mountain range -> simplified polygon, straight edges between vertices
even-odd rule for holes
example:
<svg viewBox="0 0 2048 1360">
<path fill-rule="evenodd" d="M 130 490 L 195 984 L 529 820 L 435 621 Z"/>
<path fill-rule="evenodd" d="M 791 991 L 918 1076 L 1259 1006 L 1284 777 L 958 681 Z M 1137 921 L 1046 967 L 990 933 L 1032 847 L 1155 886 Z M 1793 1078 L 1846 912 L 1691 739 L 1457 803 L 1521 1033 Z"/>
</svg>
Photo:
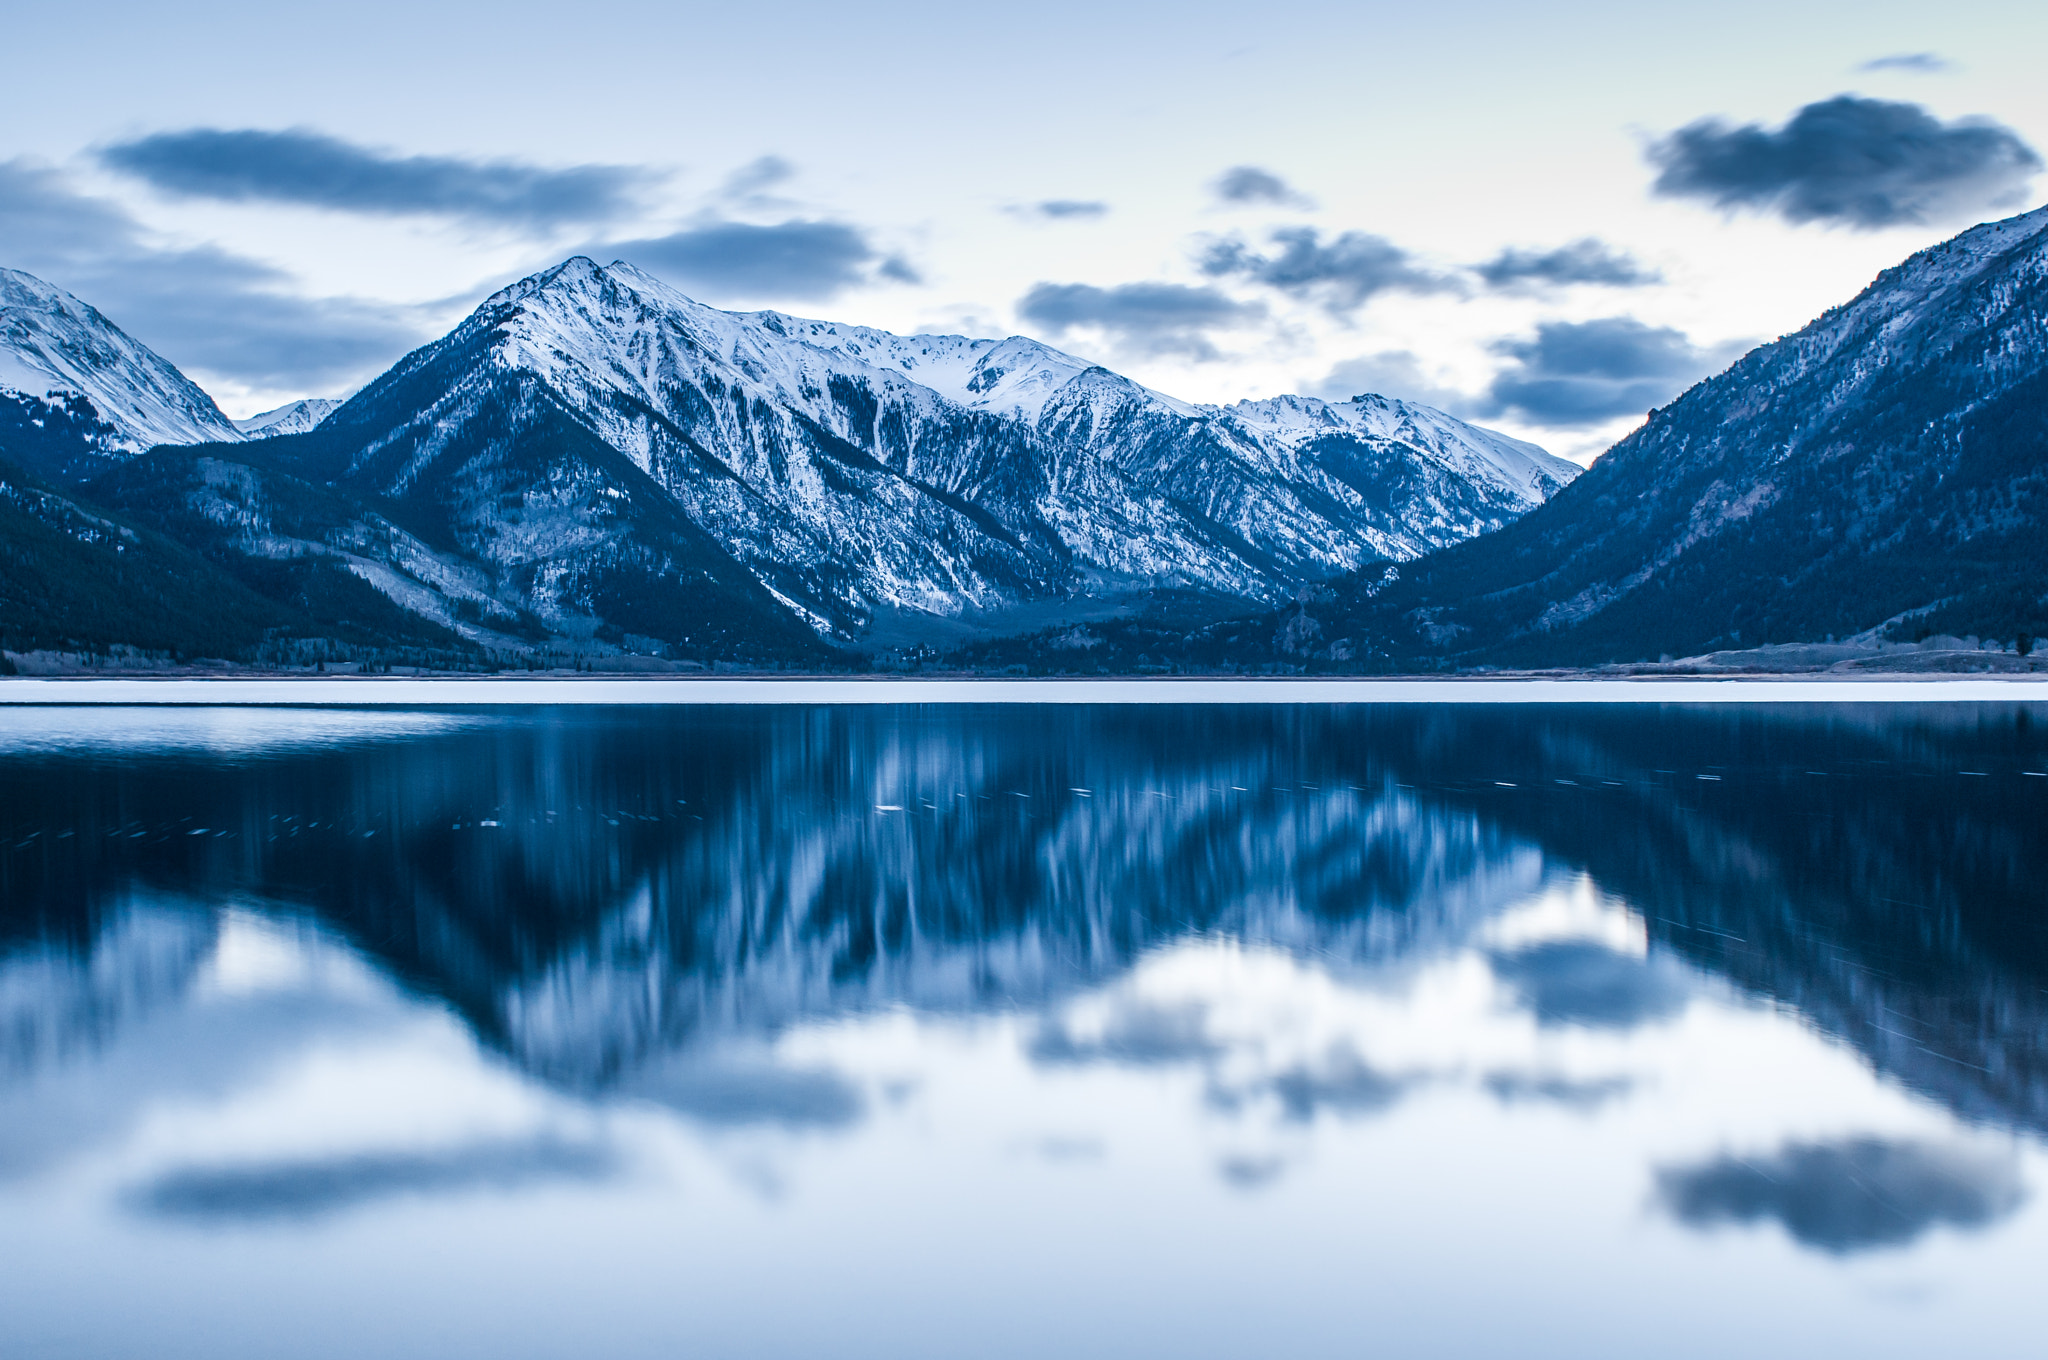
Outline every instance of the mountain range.
<svg viewBox="0 0 2048 1360">
<path fill-rule="evenodd" d="M 628 264 L 575 258 L 496 293 L 458 326 L 338 405 L 308 399 L 236 426 L 184 377 L 76 299 L 27 276 L 0 272 L 0 456 L 18 467 L 0 480 L 0 628 L 9 647 L 113 647 L 273 661 L 403 657 L 422 665 L 746 663 L 831 668 L 891 654 L 977 669 L 1104 671 L 1153 668 L 1387 671 L 1596 664 L 1777 644 L 1973 633 L 2025 652 L 2048 625 L 2048 209 L 1976 227 L 1883 273 L 1856 298 L 1686 391 L 1578 476 L 1573 464 L 1431 409 L 1379 396 L 1190 405 L 1031 340 L 917 335 L 702 306 Z"/>
<path fill-rule="evenodd" d="M 1973 635 L 2025 651 L 2048 631 L 2048 208 L 1976 227 L 1883 273 L 1854 299 L 1687 391 L 1601 457 L 1563 493 L 1506 528 L 1411 563 L 1378 563 L 1289 614 L 1269 615 L 1242 638 L 1246 650 L 1373 669 L 1598 664 L 1790 643 Z"/>
<path fill-rule="evenodd" d="M 1213 617 L 1272 605 L 1370 562 L 1407 559 L 1504 525 L 1564 487 L 1580 469 L 1539 449 L 1421 406 L 1372 395 L 1337 404 L 1299 396 L 1220 407 L 1185 404 L 1034 341 L 900 335 L 773 313 L 733 314 L 700 305 L 624 262 L 602 267 L 580 256 L 495 294 L 445 338 L 414 352 L 343 404 L 308 399 L 235 425 L 170 367 L 77 300 L 23 274 L 5 275 L 15 428 L 0 438 L 0 454 L 74 508 L 157 534 L 246 581 L 287 562 L 352 577 L 431 629 L 442 646 L 502 657 L 621 655 L 818 664 L 847 649 L 936 644 L 1035 623 L 1109 615 L 1146 600 Z M 26 640 L 107 645 L 132 638 L 67 636 L 62 616 L 5 625 Z M 312 638 L 317 616 L 285 629 Z"/>
</svg>

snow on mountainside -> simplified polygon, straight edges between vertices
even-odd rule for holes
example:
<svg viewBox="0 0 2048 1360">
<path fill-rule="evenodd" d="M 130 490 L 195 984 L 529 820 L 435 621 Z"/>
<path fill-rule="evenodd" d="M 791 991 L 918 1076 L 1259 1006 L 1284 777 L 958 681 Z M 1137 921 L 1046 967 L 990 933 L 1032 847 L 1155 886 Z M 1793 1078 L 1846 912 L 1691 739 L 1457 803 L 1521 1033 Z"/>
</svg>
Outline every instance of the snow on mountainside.
<svg viewBox="0 0 2048 1360">
<path fill-rule="evenodd" d="M 1434 455 L 1447 466 L 1456 466 L 1476 482 L 1490 480 L 1517 487 L 1536 504 L 1582 469 L 1538 447 L 1458 420 L 1432 408 L 1375 395 L 1364 395 L 1339 404 L 1297 395 L 1217 406 L 1188 403 L 1136 384 L 1127 384 L 1141 402 L 1194 421 L 1205 418 L 1233 421 L 1255 438 L 1293 447 L 1321 435 L 1341 433 L 1399 442 Z M 842 353 L 875 367 L 894 368 L 957 404 L 1038 423 L 1055 396 L 1084 372 L 1109 372 L 1023 336 L 999 341 L 928 335 L 901 337 L 883 331 L 801 319 L 777 313 L 758 313 L 760 321 L 809 344 Z"/>
<path fill-rule="evenodd" d="M 232 421 L 235 428 L 248 438 L 265 438 L 302 433 L 313 428 L 344 403 L 340 399 L 318 398 L 304 398 L 246 419 Z"/>
<path fill-rule="evenodd" d="M 0 269 L 0 386 L 35 399 L 63 393 L 83 395 L 110 429 L 101 451 L 133 454 L 155 445 L 239 440 L 241 436 L 208 396 L 177 369 L 68 292 L 19 271 Z"/>
<path fill-rule="evenodd" d="M 2048 207 L 1969 230 L 1884 272 L 1856 297 L 1690 389 L 1616 446 L 1563 494 L 1494 537 L 1455 548 L 1400 583 L 1367 582 L 1317 622 L 1325 638 L 1351 638 L 1394 659 L 1438 655 L 1520 664 L 1623 660 L 1852 636 L 1887 627 L 1894 638 L 1972 634 L 2021 647 L 2048 633 L 2048 376 Z"/>
<path fill-rule="evenodd" d="M 771 313 L 733 314 L 704 306 L 623 262 L 602 268 L 581 256 L 499 292 L 446 338 L 412 354 L 299 440 L 265 441 L 287 470 L 400 507 L 493 572 L 501 603 L 563 631 L 609 626 L 660 639 L 708 628 L 694 594 L 656 609 L 630 604 L 621 590 L 665 590 L 723 560 L 751 577 L 719 588 L 764 591 L 818 636 L 853 639 L 890 620 L 984 618 L 1026 602 L 1168 587 L 1271 600 L 1374 559 L 1405 559 L 1512 521 L 1567 482 L 1578 469 L 1535 449 L 1422 408 L 1372 397 L 1335 405 L 1298 398 L 1221 408 L 1188 405 L 1032 341 L 900 335 Z"/>
</svg>

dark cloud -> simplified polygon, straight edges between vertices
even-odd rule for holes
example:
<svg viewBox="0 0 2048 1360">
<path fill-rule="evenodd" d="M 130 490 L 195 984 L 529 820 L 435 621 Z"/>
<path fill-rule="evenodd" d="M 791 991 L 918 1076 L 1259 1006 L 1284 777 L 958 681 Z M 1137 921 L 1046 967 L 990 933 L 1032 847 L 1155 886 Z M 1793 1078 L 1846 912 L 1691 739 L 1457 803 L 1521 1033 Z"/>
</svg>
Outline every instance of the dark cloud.
<svg viewBox="0 0 2048 1360">
<path fill-rule="evenodd" d="M 1597 240 L 1586 238 L 1549 251 L 1531 251 L 1508 248 L 1491 260 L 1475 267 L 1475 271 L 1490 288 L 1509 289 L 1531 286 L 1560 286 L 1580 284 L 1620 287 L 1643 286 L 1662 282 L 1662 274 L 1641 265 L 1631 256 Z"/>
<path fill-rule="evenodd" d="M 1774 1155 L 1745 1158 L 1725 1156 L 1699 1166 L 1661 1170 L 1657 1177 L 1658 1196 L 1668 1210 L 1687 1226 L 1704 1229 L 1723 1223 L 1779 1222 L 1799 1244 L 1834 1255 L 1906 1245 L 1938 1225 L 1979 1230 L 2013 1212 L 2025 1196 L 2013 1162 L 1924 1144 L 1865 1137 L 1833 1143 L 1789 1144 Z"/>
<path fill-rule="evenodd" d="M 1579 322 L 1541 322 L 1534 338 L 1498 341 L 1492 348 L 1517 362 L 1494 378 L 1480 412 L 1491 417 L 1514 409 L 1539 424 L 1563 427 L 1589 425 L 1660 406 L 1729 357 L 1729 350 L 1702 350 L 1676 329 L 1651 327 L 1626 316 Z"/>
<path fill-rule="evenodd" d="M 1920 52 L 1885 55 L 1862 63 L 1855 69 L 1864 72 L 1895 70 L 1916 73 L 1936 73 L 1951 69 L 1954 63 L 1932 52 Z"/>
<path fill-rule="evenodd" d="M 1543 1025 L 1567 1024 L 1601 1028 L 1630 1028 L 1674 1015 L 1684 1007 L 1689 991 L 1679 970 L 1657 958 L 1637 958 L 1592 942 L 1559 941 L 1538 944 L 1492 959 L 1495 974 L 1512 986 Z"/>
<path fill-rule="evenodd" d="M 388 1199 L 486 1189 L 509 1190 L 545 1182 L 604 1180 L 618 1171 L 617 1157 L 607 1146 L 546 1138 L 521 1141 L 487 1141 L 435 1152 L 384 1153 L 173 1171 L 128 1194 L 129 1207 L 152 1217 L 213 1224 L 314 1219 Z"/>
<path fill-rule="evenodd" d="M 114 204 L 75 193 L 55 171 L 18 160 L 0 164 L 0 264 L 25 270 L 78 295 L 138 339 L 187 372 L 287 390 L 322 391 L 342 387 L 387 364 L 424 338 L 414 317 L 400 309 L 350 298 L 308 298 L 294 293 L 291 277 L 269 265 L 213 247 L 165 249 L 150 241 L 138 222 Z"/>
<path fill-rule="evenodd" d="M 1653 191 L 1663 196 L 1700 198 L 1725 208 L 1776 212 L 1793 224 L 1818 221 L 1868 229 L 1953 218 L 2019 202 L 2030 176 L 2042 167 L 2041 158 L 2010 129 L 1982 118 L 1942 123 L 1919 105 L 1844 95 L 1805 106 L 1780 130 L 1754 125 L 1735 127 L 1713 118 L 1692 124 L 1650 145 L 1648 156 L 1660 169 Z"/>
<path fill-rule="evenodd" d="M 1134 283 L 1105 288 L 1090 285 L 1041 283 L 1034 286 L 1017 305 L 1022 319 L 1056 337 L 1074 328 L 1097 328 L 1128 346 L 1150 353 L 1182 353 L 1205 359 L 1216 355 L 1204 332 L 1241 326 L 1263 314 L 1260 308 L 1234 300 L 1212 288 L 1162 283 Z"/>
<path fill-rule="evenodd" d="M 101 161 L 171 194 L 225 201 L 286 203 L 363 214 L 444 216 L 478 222 L 538 229 L 615 219 L 636 208 L 636 192 L 651 178 L 645 171 L 625 166 L 585 165 L 551 169 L 515 161 L 429 156 L 396 156 L 305 129 L 281 131 L 196 129 L 155 134 L 104 148 Z"/>
<path fill-rule="evenodd" d="M 714 301 L 741 298 L 824 299 L 869 280 L 879 253 L 861 229 L 839 222 L 795 219 L 768 226 L 716 220 L 661 237 L 615 243 L 593 248 L 591 252 L 620 257 Z M 882 260 L 883 273 L 902 282 L 916 279 L 907 262 Z"/>
<path fill-rule="evenodd" d="M 1313 201 L 1290 186 L 1276 174 L 1259 167 L 1244 165 L 1228 169 L 1215 181 L 1212 187 L 1217 197 L 1226 203 L 1268 205 L 1299 208 L 1313 207 Z"/>
<path fill-rule="evenodd" d="M 1455 282 L 1418 267 L 1407 253 L 1380 236 L 1349 231 L 1324 242 L 1314 228 L 1277 229 L 1270 238 L 1279 249 L 1271 255 L 1258 253 L 1238 239 L 1212 242 L 1199 262 L 1203 271 L 1213 277 L 1243 277 L 1296 297 L 1316 297 L 1336 312 L 1355 309 L 1382 291 L 1436 292 L 1455 289 Z"/>
</svg>

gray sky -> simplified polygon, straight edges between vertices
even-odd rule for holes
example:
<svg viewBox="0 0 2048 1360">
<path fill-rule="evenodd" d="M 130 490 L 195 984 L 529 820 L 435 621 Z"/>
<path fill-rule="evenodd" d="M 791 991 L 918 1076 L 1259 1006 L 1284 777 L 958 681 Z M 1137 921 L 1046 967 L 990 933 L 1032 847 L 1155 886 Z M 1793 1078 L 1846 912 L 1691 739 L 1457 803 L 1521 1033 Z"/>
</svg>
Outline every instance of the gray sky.
<svg viewBox="0 0 2048 1360">
<path fill-rule="evenodd" d="M 1798 327 L 1907 254 L 1970 223 L 2042 203 L 2038 151 L 2048 147 L 2048 8 L 2029 3 L 1416 4 L 1041 3 L 1031 6 L 624 3 L 569 8 L 518 3 L 176 4 L 75 0 L 9 15 L 10 74 L 0 93 L 0 261 L 69 287 L 192 374 L 238 416 L 289 397 L 343 392 L 446 328 L 490 289 L 577 251 L 630 258 L 703 300 L 913 330 L 1034 334 L 1191 400 L 1376 390 L 1427 400 L 1584 459 L 1741 346 Z"/>
</svg>

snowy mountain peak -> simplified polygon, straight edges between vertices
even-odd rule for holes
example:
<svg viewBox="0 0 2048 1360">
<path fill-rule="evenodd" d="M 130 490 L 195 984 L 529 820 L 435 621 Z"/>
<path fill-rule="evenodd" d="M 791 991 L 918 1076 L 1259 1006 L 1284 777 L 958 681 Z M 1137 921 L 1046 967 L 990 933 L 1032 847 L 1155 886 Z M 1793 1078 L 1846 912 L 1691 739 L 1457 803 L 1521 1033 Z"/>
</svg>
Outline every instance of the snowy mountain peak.
<svg viewBox="0 0 2048 1360">
<path fill-rule="evenodd" d="M 550 340 L 566 340 L 561 325 L 595 324 L 606 328 L 663 318 L 703 348 L 727 358 L 749 374 L 791 396 L 814 386 L 819 375 L 830 371 L 905 380 L 960 407 L 1035 423 L 1053 396 L 1090 371 L 1112 378 L 1142 402 L 1187 417 L 1201 409 L 1029 338 L 980 339 L 948 334 L 899 335 L 885 330 L 770 311 L 731 313 L 707 306 L 624 260 L 603 267 L 580 255 L 500 291 L 483 309 L 535 308 L 551 315 Z M 579 351 L 573 343 L 559 351 L 563 358 Z M 633 298 L 636 318 L 621 305 Z"/>
<path fill-rule="evenodd" d="M 730 621 L 772 614 L 836 641 L 871 637 L 876 630 L 983 629 L 1008 610 L 1099 612 L 1127 594 L 1174 590 L 1265 602 L 1379 559 L 1406 559 L 1501 525 L 1543 501 L 1578 470 L 1539 451 L 1423 408 L 1377 400 L 1338 407 L 1301 397 L 1223 408 L 1187 404 L 1032 339 L 912 335 L 770 311 L 736 313 L 705 306 L 631 264 L 576 257 L 497 292 L 445 339 L 410 355 L 326 422 L 325 477 L 389 500 L 429 499 L 502 583 L 504 605 L 570 629 L 610 625 L 643 636 L 697 638 L 711 579 Z"/>
<path fill-rule="evenodd" d="M 320 398 L 304 398 L 245 419 L 231 422 L 245 437 L 258 439 L 305 432 L 315 427 L 343 403 L 340 399 Z"/>
<path fill-rule="evenodd" d="M 1427 451 L 1473 475 L 1498 478 L 1540 501 L 1558 486 L 1575 478 L 1583 469 L 1533 444 L 1461 421 L 1437 409 L 1376 394 L 1361 394 L 1339 404 L 1297 394 L 1205 408 L 1270 438 L 1295 445 L 1328 434 L 1352 434 L 1393 441 Z"/>
<path fill-rule="evenodd" d="M 20 271 L 0 269 L 0 386 L 35 398 L 68 392 L 85 396 L 115 433 L 109 442 L 118 452 L 139 452 L 155 445 L 237 440 L 242 437 L 209 396 L 170 364 L 70 293 Z"/>
</svg>

